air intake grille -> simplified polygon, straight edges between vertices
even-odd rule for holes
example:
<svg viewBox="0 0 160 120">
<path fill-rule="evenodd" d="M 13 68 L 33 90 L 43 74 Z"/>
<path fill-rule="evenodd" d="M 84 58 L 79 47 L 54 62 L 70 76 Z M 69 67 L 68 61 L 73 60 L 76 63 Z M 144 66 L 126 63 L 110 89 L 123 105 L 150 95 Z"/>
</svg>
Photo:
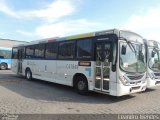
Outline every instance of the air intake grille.
<svg viewBox="0 0 160 120">
<path fill-rule="evenodd" d="M 131 80 L 138 80 L 142 78 L 144 76 L 142 75 L 136 75 L 134 76 L 126 76 Z"/>
<path fill-rule="evenodd" d="M 155 76 L 160 76 L 160 73 L 154 73 Z"/>
</svg>

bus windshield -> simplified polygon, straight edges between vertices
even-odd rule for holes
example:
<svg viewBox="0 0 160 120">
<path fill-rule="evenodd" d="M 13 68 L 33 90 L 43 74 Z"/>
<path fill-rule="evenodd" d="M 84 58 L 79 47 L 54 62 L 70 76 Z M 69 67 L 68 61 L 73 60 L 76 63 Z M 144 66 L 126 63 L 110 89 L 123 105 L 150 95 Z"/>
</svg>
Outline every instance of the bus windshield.
<svg viewBox="0 0 160 120">
<path fill-rule="evenodd" d="M 145 71 L 145 49 L 144 45 L 138 43 L 134 43 L 123 41 L 124 42 L 120 42 L 120 67 L 121 69 L 127 72 L 140 73 L 146 72 Z M 126 50 L 126 52 L 124 55 L 121 51 L 122 51 L 122 47 L 125 46 Z"/>
<path fill-rule="evenodd" d="M 154 71 L 160 71 L 160 50 L 154 49 L 149 49 L 151 56 L 151 58 L 149 60 L 149 67 Z"/>
</svg>

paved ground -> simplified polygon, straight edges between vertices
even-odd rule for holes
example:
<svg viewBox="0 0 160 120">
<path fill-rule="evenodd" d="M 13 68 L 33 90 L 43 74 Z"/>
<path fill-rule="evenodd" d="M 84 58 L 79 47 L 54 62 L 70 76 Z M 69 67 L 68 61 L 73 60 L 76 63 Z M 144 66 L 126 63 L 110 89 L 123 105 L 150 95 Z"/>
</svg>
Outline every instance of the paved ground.
<svg viewBox="0 0 160 120">
<path fill-rule="evenodd" d="M 132 113 L 130 114 L 138 113 L 149 113 L 153 114 L 156 113 L 160 113 L 160 87 L 156 87 L 155 89 L 150 89 L 145 92 L 141 93 L 133 94 L 128 96 L 118 97 L 114 97 L 97 93 L 92 92 L 87 96 L 82 96 L 74 92 L 73 88 L 65 86 L 41 81 L 37 80 L 28 81 L 21 77 L 18 77 L 9 70 L 7 71 L 0 71 L 0 113 L 21 114 L 21 113 L 28 114 L 82 114 L 86 114 L 95 113 L 99 114 L 118 113 Z"/>
</svg>

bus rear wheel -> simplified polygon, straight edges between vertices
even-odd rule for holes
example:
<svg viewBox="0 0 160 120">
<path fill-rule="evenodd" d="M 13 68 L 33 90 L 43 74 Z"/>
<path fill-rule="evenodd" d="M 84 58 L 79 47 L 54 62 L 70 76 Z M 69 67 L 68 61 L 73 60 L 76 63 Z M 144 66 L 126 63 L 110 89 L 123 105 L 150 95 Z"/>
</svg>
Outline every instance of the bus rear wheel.
<svg viewBox="0 0 160 120">
<path fill-rule="evenodd" d="M 26 79 L 29 80 L 33 79 L 32 78 L 32 73 L 30 69 L 27 69 L 26 72 L 25 76 L 26 74 Z"/>
<path fill-rule="evenodd" d="M 3 70 L 7 70 L 8 68 L 8 67 L 6 63 L 2 63 L 0 66 L 0 69 Z"/>
<path fill-rule="evenodd" d="M 77 92 L 82 95 L 87 95 L 89 93 L 88 88 L 88 83 L 86 78 L 82 76 L 78 76 L 76 80 L 75 87 Z"/>
</svg>

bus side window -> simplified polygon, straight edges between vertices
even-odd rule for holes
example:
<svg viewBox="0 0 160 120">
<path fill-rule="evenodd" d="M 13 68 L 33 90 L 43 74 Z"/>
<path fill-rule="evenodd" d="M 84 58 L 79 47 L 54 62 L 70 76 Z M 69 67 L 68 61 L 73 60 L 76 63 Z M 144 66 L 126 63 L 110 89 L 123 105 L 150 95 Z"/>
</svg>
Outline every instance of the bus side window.
<svg viewBox="0 0 160 120">
<path fill-rule="evenodd" d="M 47 43 L 46 46 L 45 55 L 45 59 L 56 59 L 57 55 L 57 51 L 58 47 L 57 43 Z"/>
<path fill-rule="evenodd" d="M 34 47 L 32 46 L 27 46 L 26 49 L 26 58 L 30 59 L 34 57 Z"/>
<path fill-rule="evenodd" d="M 92 47 L 92 43 L 91 39 L 86 39 L 82 40 L 78 40 L 77 43 L 77 52 L 76 57 L 79 59 L 90 59 L 91 57 L 91 55 L 92 51 L 91 53 Z"/>
<path fill-rule="evenodd" d="M 38 58 L 44 58 L 44 54 L 45 46 L 44 44 L 38 44 L 40 45 L 36 45 L 35 48 L 35 56 L 33 57 Z"/>
<path fill-rule="evenodd" d="M 73 59 L 74 58 L 75 48 L 75 42 L 73 41 L 69 41 L 65 42 L 60 42 L 59 45 L 58 58 L 61 59 Z"/>
</svg>

